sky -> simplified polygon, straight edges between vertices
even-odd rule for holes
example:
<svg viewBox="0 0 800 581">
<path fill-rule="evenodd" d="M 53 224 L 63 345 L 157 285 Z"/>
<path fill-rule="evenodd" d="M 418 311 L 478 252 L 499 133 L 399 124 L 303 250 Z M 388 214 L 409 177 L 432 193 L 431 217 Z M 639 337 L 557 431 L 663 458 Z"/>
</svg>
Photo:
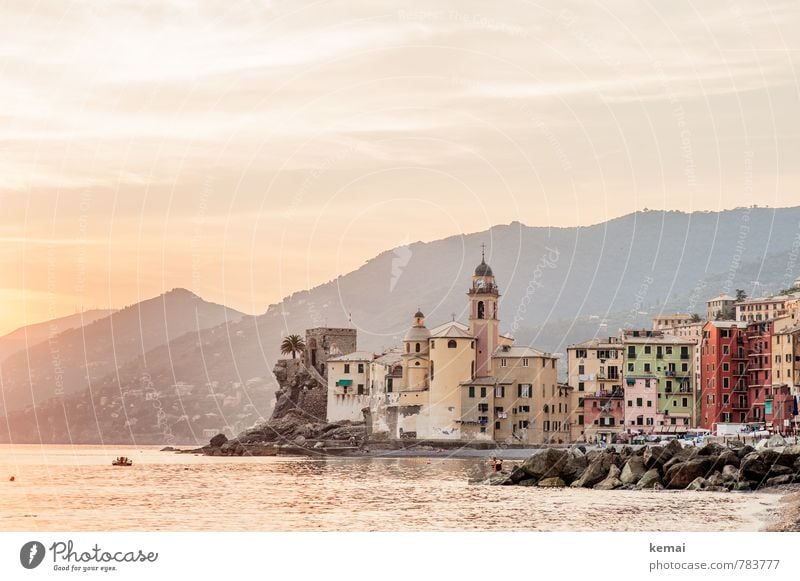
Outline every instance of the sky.
<svg viewBox="0 0 800 581">
<path fill-rule="evenodd" d="M 92 307 L 122 307 L 179 286 L 205 297 L 255 315 L 290 293 L 327 282 L 383 251 L 419 240 L 428 241 L 514 221 L 541 226 L 589 225 L 642 209 L 717 210 L 750 205 L 791 206 L 800 204 L 800 79 L 800 6 L 796 1 L 628 2 L 338 1 L 21 1 L 0 2 L 0 332 Z"/>
</svg>

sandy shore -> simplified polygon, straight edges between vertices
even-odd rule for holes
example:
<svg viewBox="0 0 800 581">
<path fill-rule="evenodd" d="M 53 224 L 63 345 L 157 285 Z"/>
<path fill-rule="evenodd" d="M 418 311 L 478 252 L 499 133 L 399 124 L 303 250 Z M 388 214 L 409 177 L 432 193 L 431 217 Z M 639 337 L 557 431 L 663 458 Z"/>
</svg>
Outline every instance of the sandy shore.
<svg viewBox="0 0 800 581">
<path fill-rule="evenodd" d="M 800 532 L 800 486 L 796 485 L 784 487 L 777 487 L 773 490 L 768 490 L 767 493 L 779 495 L 777 513 L 768 522 L 765 530 L 773 532 Z"/>
</svg>

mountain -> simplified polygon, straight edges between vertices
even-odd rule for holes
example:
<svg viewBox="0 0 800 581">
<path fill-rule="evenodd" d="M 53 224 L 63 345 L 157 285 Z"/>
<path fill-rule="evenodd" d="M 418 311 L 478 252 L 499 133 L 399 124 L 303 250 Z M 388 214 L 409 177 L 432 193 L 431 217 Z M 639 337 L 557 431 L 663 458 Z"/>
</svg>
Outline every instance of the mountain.
<svg viewBox="0 0 800 581">
<path fill-rule="evenodd" d="M 68 330 L 51 337 L 46 341 L 17 352 L 6 358 L 0 367 L 3 397 L 0 407 L 0 415 L 55 397 L 67 396 L 91 387 L 99 380 L 134 358 L 189 332 L 197 333 L 225 322 L 239 320 L 244 314 L 229 308 L 207 302 L 185 289 L 175 289 L 160 296 L 134 304 L 82 327 Z"/>
<path fill-rule="evenodd" d="M 267 327 L 274 336 L 280 328 L 296 333 L 311 325 L 348 325 L 348 312 L 359 333 L 360 348 L 377 350 L 400 341 L 417 307 L 421 307 L 430 326 L 455 318 L 466 320 L 466 292 L 473 269 L 480 260 L 482 243 L 487 245 L 486 258 L 496 276 L 502 295 L 500 308 L 501 328 L 526 344 L 534 340 L 539 347 L 556 352 L 572 342 L 584 339 L 589 331 L 616 334 L 620 326 L 650 325 L 650 317 L 662 311 L 705 312 L 705 301 L 723 291 L 733 293 L 737 287 L 762 295 L 789 286 L 800 271 L 796 248 L 800 229 L 800 207 L 775 209 L 753 207 L 717 212 L 639 212 L 588 227 L 560 228 L 530 227 L 517 223 L 496 226 L 484 232 L 456 236 L 428 243 L 419 242 L 381 254 L 355 271 L 311 290 L 295 293 L 266 312 Z M 579 334 L 572 331 L 578 321 Z"/>
<path fill-rule="evenodd" d="M 312 289 L 295 293 L 256 317 L 226 317 L 220 324 L 165 330 L 162 324 L 142 349 L 142 329 L 154 330 L 133 320 L 123 328 L 114 323 L 113 334 L 119 355 L 114 363 L 107 345 L 102 356 L 93 356 L 100 343 L 86 349 L 93 390 L 79 389 L 71 396 L 53 398 L 39 406 L 11 414 L 9 421 L 14 441 L 137 443 L 201 443 L 215 430 L 238 431 L 270 413 L 276 385 L 271 374 L 283 335 L 319 326 L 356 326 L 360 349 L 377 351 L 398 344 L 408 327 L 412 313 L 421 307 L 430 327 L 454 317 L 465 321 L 466 293 L 473 270 L 480 261 L 482 243 L 501 290 L 501 329 L 518 340 L 552 352 L 562 352 L 568 344 L 600 335 L 616 335 L 620 327 L 650 326 L 650 317 L 661 312 L 705 312 L 705 301 L 723 291 L 732 294 L 739 287 L 754 295 L 772 293 L 790 285 L 800 271 L 797 248 L 800 237 L 800 207 L 778 209 L 753 207 L 717 212 L 639 212 L 591 226 L 570 228 L 528 227 L 517 222 L 427 243 L 419 242 L 382 253 L 358 269 Z M 49 370 L 52 385 L 52 354 L 44 350 L 30 360 L 37 387 L 37 401 L 55 394 L 39 376 Z M 14 371 L 15 387 L 24 386 L 25 359 L 16 354 Z M 69 335 L 70 342 L 95 334 L 89 330 L 104 319 Z M 7 392 L 7 361 L 2 378 Z M 75 371 L 85 374 L 85 368 L 74 364 Z M 108 326 L 100 335 L 111 337 Z"/>
<path fill-rule="evenodd" d="M 94 309 L 47 321 L 22 327 L 0 338 L 0 361 L 12 354 L 42 342 L 55 335 L 67 330 L 82 327 L 107 316 L 114 312 L 113 310 Z"/>
</svg>

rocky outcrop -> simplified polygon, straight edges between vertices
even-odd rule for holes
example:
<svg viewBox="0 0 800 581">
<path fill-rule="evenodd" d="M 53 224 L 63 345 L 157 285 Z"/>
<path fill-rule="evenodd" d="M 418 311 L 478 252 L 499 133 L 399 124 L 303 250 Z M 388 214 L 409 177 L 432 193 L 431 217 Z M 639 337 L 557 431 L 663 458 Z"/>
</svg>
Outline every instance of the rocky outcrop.
<svg viewBox="0 0 800 581">
<path fill-rule="evenodd" d="M 724 492 L 754 490 L 764 487 L 800 483 L 800 446 L 765 446 L 758 450 L 749 446 L 733 449 L 715 444 L 699 447 L 685 447 L 676 439 L 665 446 L 655 446 L 634 450 L 627 447 L 618 452 L 611 448 L 584 453 L 578 447 L 569 450 L 550 448 L 537 452 L 509 474 L 491 476 L 485 483 L 549 487 L 593 488 L 598 490 L 631 489 L 680 489 Z M 776 438 L 770 438 L 772 444 L 781 442 Z"/>
</svg>

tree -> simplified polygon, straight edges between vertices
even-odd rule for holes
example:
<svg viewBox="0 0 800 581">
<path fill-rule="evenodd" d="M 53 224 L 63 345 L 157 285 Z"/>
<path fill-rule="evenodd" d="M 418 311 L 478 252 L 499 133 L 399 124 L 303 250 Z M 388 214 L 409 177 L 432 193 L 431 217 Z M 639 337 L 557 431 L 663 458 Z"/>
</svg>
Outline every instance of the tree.
<svg viewBox="0 0 800 581">
<path fill-rule="evenodd" d="M 701 320 L 701 318 L 699 314 L 697 313 L 693 313 L 691 317 L 692 322 L 700 322 Z"/>
<path fill-rule="evenodd" d="M 744 301 L 747 297 L 747 293 L 742 289 L 736 289 L 736 300 L 737 302 Z"/>
<path fill-rule="evenodd" d="M 296 359 L 296 353 L 301 352 L 305 349 L 305 344 L 303 339 L 300 335 L 292 334 L 284 338 L 280 346 L 282 354 L 292 354 L 292 359 Z"/>
</svg>

